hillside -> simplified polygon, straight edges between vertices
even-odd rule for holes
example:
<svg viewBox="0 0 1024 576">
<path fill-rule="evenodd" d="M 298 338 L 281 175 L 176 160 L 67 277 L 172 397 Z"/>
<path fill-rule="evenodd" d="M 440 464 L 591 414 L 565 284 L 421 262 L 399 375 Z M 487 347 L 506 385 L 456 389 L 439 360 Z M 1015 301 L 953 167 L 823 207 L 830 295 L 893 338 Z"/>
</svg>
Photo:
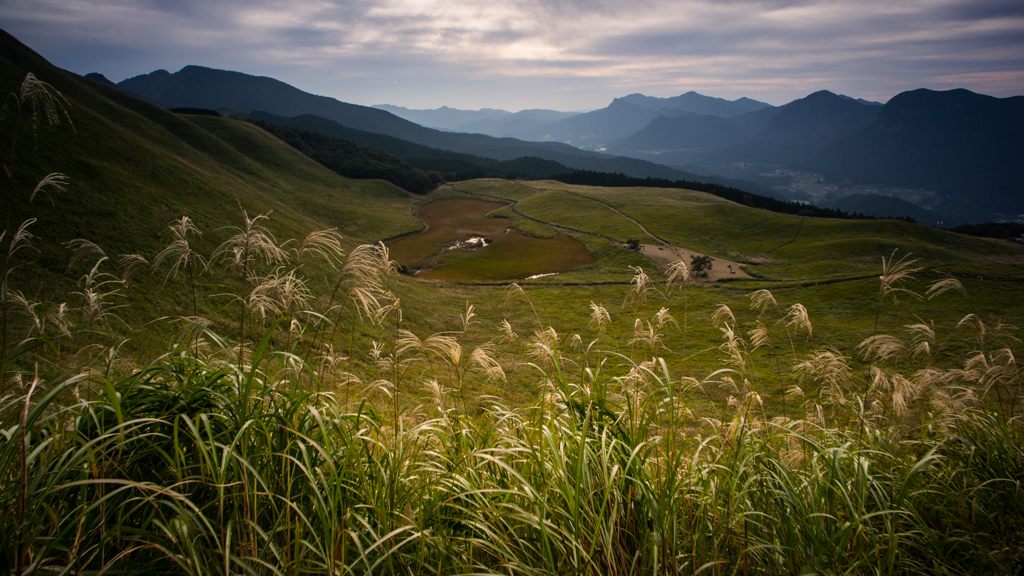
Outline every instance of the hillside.
<svg viewBox="0 0 1024 576">
<path fill-rule="evenodd" d="M 419 170 L 396 157 L 378 150 L 317 132 L 295 129 L 256 120 L 255 125 L 272 134 L 315 161 L 344 177 L 358 179 L 383 179 L 407 191 L 419 194 L 424 194 L 434 189 L 445 177 L 435 172 L 426 172 Z"/>
<path fill-rule="evenodd" d="M 261 111 L 253 111 L 249 116 L 254 120 L 303 130 L 316 132 L 376 149 L 398 157 L 422 170 L 442 172 L 451 175 L 453 179 L 460 180 L 477 177 L 522 174 L 528 177 L 545 177 L 570 171 L 564 164 L 528 156 L 502 161 L 471 154 L 467 154 L 432 148 L 381 134 L 352 129 L 335 122 L 313 115 L 305 115 L 287 118 Z"/>
<path fill-rule="evenodd" d="M 686 188 L 690 183 L 631 179 L 623 174 L 579 174 L 620 188 L 490 177 L 446 184 L 416 199 L 387 181 L 346 179 L 311 158 L 345 172 L 364 168 L 416 175 L 409 162 L 330 136 L 203 114 L 177 114 L 96 80 L 57 69 L 6 33 L 0 32 L 0 86 L 9 104 L 0 126 L 0 155 L 4 164 L 0 352 L 0 574 L 428 574 L 605 575 L 646 574 L 889 574 L 998 575 L 1018 573 L 1024 548 L 1022 347 L 1013 327 L 1024 320 L 1024 244 L 957 234 L 900 220 L 830 220 L 799 204 L 787 215 L 754 208 L 762 199 L 730 189 L 728 199 Z M 375 134 L 405 151 L 435 154 L 429 147 Z M 365 135 L 317 116 L 296 116 L 353 135 Z M 553 161 L 529 156 L 511 160 L 544 171 Z M 464 156 L 419 160 L 475 166 Z"/>
<path fill-rule="evenodd" d="M 1024 212 L 1024 146 L 1024 96 L 1000 99 L 963 90 L 940 92 L 922 89 L 899 94 L 883 107 L 874 123 L 862 132 L 834 142 L 822 149 L 811 165 L 834 180 L 848 179 L 867 183 L 927 187 L 942 193 L 949 204 L 940 210 L 966 212 L 982 221 L 998 212 L 1009 216 Z"/>
<path fill-rule="evenodd" d="M 409 214 L 413 200 L 387 182 L 348 180 L 313 162 L 252 125 L 231 119 L 177 115 L 118 90 L 55 68 L 5 32 L 0 35 L 0 89 L 7 93 L 16 90 L 29 71 L 64 95 L 73 129 L 66 124 L 41 128 L 35 137 L 23 137 L 14 165 L 14 201 L 4 202 L 13 223 L 36 217 L 33 227 L 36 267 L 20 268 L 19 275 L 48 278 L 44 290 L 66 298 L 82 270 L 66 273 L 71 253 L 62 245 L 78 237 L 93 241 L 111 256 L 130 253 L 152 258 L 167 244 L 167 223 L 187 214 L 204 233 L 196 247 L 209 254 L 225 236 L 224 227 L 239 225 L 244 208 L 250 215 L 273 213 L 268 227 L 282 241 L 325 228 L 337 228 L 349 246 L 417 229 L 419 225 Z M 52 172 L 65 173 L 69 184 L 66 192 L 49 194 L 29 204 L 26 196 L 43 176 Z M 157 277 L 138 276 L 142 291 L 159 290 Z M 176 295 L 146 304 L 172 312 Z"/>
<path fill-rule="evenodd" d="M 630 174 L 635 161 L 627 158 L 615 157 L 608 159 L 582 157 L 570 157 L 547 153 L 541 157 L 525 155 L 506 160 L 496 160 L 472 154 L 466 154 L 424 146 L 389 136 L 356 130 L 317 116 L 309 115 L 287 118 L 260 111 L 255 111 L 249 115 L 255 119 L 306 130 L 315 131 L 375 148 L 397 156 L 420 169 L 455 174 L 455 179 L 464 179 L 489 175 L 521 175 L 533 178 L 543 178 L 576 170 L 587 170 L 612 174 L 617 173 Z M 752 183 L 715 176 L 699 175 L 673 170 L 666 167 L 659 167 L 654 172 L 669 175 L 661 178 L 676 180 L 682 179 L 726 186 L 757 194 L 771 194 L 766 188 Z M 679 174 L 686 175 L 680 179 Z"/>
</svg>

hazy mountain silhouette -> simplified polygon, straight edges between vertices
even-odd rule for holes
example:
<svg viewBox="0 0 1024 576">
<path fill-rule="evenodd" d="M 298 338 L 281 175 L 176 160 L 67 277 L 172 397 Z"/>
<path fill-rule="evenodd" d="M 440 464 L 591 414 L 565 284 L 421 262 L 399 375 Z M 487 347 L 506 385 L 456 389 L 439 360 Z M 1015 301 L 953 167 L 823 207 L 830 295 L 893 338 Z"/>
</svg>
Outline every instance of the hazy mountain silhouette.
<svg viewBox="0 0 1024 576">
<path fill-rule="evenodd" d="M 883 107 L 823 90 L 793 101 L 781 107 L 773 114 L 761 111 L 736 118 L 737 123 L 752 128 L 763 121 L 763 125 L 750 141 L 701 154 L 694 158 L 694 162 L 705 164 L 726 164 L 734 162 L 744 162 L 778 164 L 799 168 L 803 167 L 825 145 L 837 139 L 855 134 L 870 125 L 881 111 Z"/>
<path fill-rule="evenodd" d="M 644 127 L 652 120 L 660 115 L 658 111 L 626 102 L 621 99 L 615 99 L 610 105 L 604 108 L 574 116 L 536 128 L 530 137 L 539 140 L 562 142 L 581 148 L 592 149 L 604 148 L 611 141 L 628 137 Z"/>
<path fill-rule="evenodd" d="M 860 183 L 928 188 L 943 193 L 949 199 L 975 204 L 977 210 L 1020 214 L 1024 209 L 1024 95 L 1001 99 L 961 89 L 940 92 L 921 89 L 898 94 L 882 108 L 874 123 L 859 133 L 835 141 L 822 148 L 810 165 L 835 181 L 847 179 Z"/>
<path fill-rule="evenodd" d="M 631 94 L 620 99 L 622 101 L 653 110 L 671 109 L 701 115 L 711 115 L 726 118 L 730 118 L 759 110 L 765 108 L 773 108 L 769 104 L 744 97 L 731 101 L 722 98 L 710 97 L 691 91 L 681 95 L 668 98 L 662 98 L 647 96 L 640 94 Z"/>
<path fill-rule="evenodd" d="M 488 108 L 477 110 L 462 110 L 445 106 L 435 109 L 412 109 L 386 104 L 379 104 L 372 107 L 390 112 L 400 117 L 423 126 L 442 130 L 469 133 L 477 133 L 500 137 L 510 136 L 516 137 L 517 133 L 526 129 L 557 121 L 572 116 L 577 113 L 540 109 L 524 110 L 514 113 L 505 110 Z"/>
<path fill-rule="evenodd" d="M 633 94 L 615 99 L 605 108 L 573 116 L 560 121 L 517 132 L 517 136 L 534 140 L 553 141 L 568 143 L 581 148 L 596 150 L 611 148 L 613 142 L 629 138 L 646 127 L 659 117 L 670 118 L 685 116 L 690 114 L 715 116 L 729 118 L 772 107 L 765 103 L 745 98 L 733 101 L 705 96 L 692 91 L 679 96 L 664 99 L 640 94 Z M 660 132 L 672 129 L 667 127 Z"/>
<path fill-rule="evenodd" d="M 787 104 L 769 120 L 759 134 L 760 139 L 786 145 L 816 148 L 834 140 L 857 133 L 870 125 L 882 109 L 881 107 L 822 90 Z"/>
<path fill-rule="evenodd" d="M 882 218 L 893 217 L 910 217 L 920 224 L 934 226 L 943 222 L 947 219 L 938 213 L 898 198 L 891 197 L 874 194 L 851 194 L 822 205 L 852 214 L 858 213 Z"/>
<path fill-rule="evenodd" d="M 663 162 L 667 164 L 682 164 L 702 152 L 714 150 L 748 141 L 753 138 L 752 134 L 730 119 L 708 115 L 687 114 L 674 117 L 659 116 L 651 121 L 647 126 L 629 137 L 609 145 L 608 152 L 617 154 Z"/>
<path fill-rule="evenodd" d="M 809 159 L 826 143 L 855 133 L 869 125 L 881 109 L 879 105 L 867 104 L 826 91 L 820 91 L 777 108 L 765 105 L 756 110 L 728 118 L 717 116 L 691 114 L 655 117 L 647 126 L 630 136 L 608 146 L 609 152 L 676 165 L 688 163 L 726 164 L 734 162 L 755 162 L 794 165 Z"/>
</svg>

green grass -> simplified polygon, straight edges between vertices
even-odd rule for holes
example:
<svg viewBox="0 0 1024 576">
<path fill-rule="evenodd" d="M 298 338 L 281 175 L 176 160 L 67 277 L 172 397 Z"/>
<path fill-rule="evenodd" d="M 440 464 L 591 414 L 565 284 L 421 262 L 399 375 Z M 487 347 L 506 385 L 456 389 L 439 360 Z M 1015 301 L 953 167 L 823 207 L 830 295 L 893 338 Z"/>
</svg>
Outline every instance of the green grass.
<svg viewBox="0 0 1024 576">
<path fill-rule="evenodd" d="M 598 202 L 566 193 L 562 191 L 553 190 L 540 192 L 518 203 L 515 208 L 525 215 L 565 227 L 610 237 L 623 243 L 632 238 L 640 239 L 644 244 L 653 241 L 637 225 Z"/>
</svg>

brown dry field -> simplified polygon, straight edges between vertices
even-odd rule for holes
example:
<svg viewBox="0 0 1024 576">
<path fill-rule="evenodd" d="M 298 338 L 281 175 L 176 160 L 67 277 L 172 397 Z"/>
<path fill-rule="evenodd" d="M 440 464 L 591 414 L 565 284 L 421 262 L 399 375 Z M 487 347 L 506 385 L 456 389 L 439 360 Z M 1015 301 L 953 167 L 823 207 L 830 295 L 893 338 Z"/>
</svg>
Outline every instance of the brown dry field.
<svg viewBox="0 0 1024 576">
<path fill-rule="evenodd" d="M 640 254 L 655 262 L 660 268 L 666 268 L 675 261 L 681 259 L 689 264 L 692 256 L 700 256 L 705 254 L 693 250 L 680 248 L 675 246 L 655 244 L 644 244 Z M 720 279 L 729 278 L 752 278 L 741 269 L 739 263 L 716 257 L 706 279 L 693 279 L 697 281 L 715 282 Z"/>
<path fill-rule="evenodd" d="M 597 261 L 577 239 L 562 235 L 544 239 L 527 236 L 509 228 L 510 221 L 503 218 L 486 218 L 487 214 L 508 204 L 472 199 L 447 199 L 423 203 L 418 210 L 416 215 L 430 227 L 426 232 L 403 238 L 389 245 L 391 258 L 407 268 L 427 268 L 417 276 L 424 279 L 458 281 L 499 281 L 523 279 L 533 275 L 560 272 Z M 486 247 L 479 249 L 463 249 L 448 253 L 446 248 L 457 242 L 475 236 L 484 236 L 493 242 Z"/>
<path fill-rule="evenodd" d="M 472 199 L 447 199 L 427 202 L 420 205 L 417 211 L 417 217 L 430 226 L 426 232 L 406 237 L 389 245 L 390 257 L 405 267 L 411 267 L 434 256 L 446 246 L 456 241 L 474 236 L 484 236 L 489 238 L 503 232 L 509 225 L 509 220 L 502 218 L 485 218 L 487 214 L 508 204 Z"/>
<path fill-rule="evenodd" d="M 526 236 L 513 229 L 492 236 L 494 243 L 482 249 L 469 250 L 463 258 L 457 258 L 434 269 L 426 270 L 418 276 L 427 279 L 457 281 L 503 281 L 524 279 L 534 275 L 562 272 L 578 266 L 597 261 L 579 241 L 564 234 L 544 239 Z"/>
</svg>

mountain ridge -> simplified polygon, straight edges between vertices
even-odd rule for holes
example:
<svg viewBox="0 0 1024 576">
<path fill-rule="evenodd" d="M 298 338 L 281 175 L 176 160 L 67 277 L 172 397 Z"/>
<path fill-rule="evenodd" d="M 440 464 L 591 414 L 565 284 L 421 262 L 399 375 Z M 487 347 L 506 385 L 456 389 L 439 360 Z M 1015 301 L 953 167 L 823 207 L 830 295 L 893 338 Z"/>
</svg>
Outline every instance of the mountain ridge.
<svg viewBox="0 0 1024 576">
<path fill-rule="evenodd" d="M 174 74 L 161 70 L 127 79 L 118 83 L 118 87 L 135 92 L 167 107 L 187 107 L 213 109 L 260 110 L 284 117 L 312 114 L 361 131 L 383 134 L 424 146 L 490 158 L 503 161 L 529 156 L 557 162 L 574 169 L 621 172 L 630 176 L 698 180 L 702 177 L 653 162 L 586 151 L 560 142 L 535 142 L 509 138 L 496 138 L 484 135 L 444 132 L 424 127 L 379 109 L 347 103 L 333 98 L 313 95 L 275 79 L 193 65 L 189 65 Z M 761 193 L 761 187 L 749 184 L 753 192 Z"/>
</svg>

